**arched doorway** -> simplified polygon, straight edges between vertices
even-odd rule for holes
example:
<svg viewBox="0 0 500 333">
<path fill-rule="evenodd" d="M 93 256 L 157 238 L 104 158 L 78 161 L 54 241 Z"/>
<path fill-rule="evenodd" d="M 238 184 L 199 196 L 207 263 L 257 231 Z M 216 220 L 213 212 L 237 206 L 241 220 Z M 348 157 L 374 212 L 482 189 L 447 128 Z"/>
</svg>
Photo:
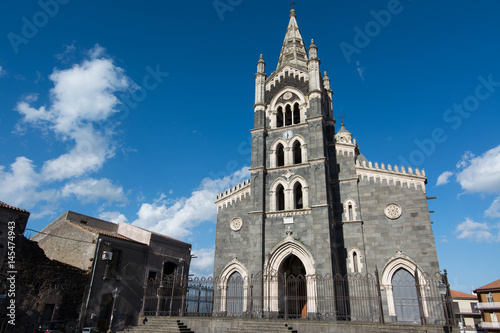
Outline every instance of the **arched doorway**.
<svg viewBox="0 0 500 333">
<path fill-rule="evenodd" d="M 416 288 L 415 279 L 412 274 L 405 269 L 399 268 L 393 275 L 391 281 L 394 301 L 394 305 L 397 321 L 404 322 L 418 322 L 420 317 L 417 292 Z"/>
<path fill-rule="evenodd" d="M 227 283 L 226 306 L 228 316 L 237 316 L 243 314 L 244 292 L 244 280 L 239 272 L 233 272 L 229 278 Z"/>
<path fill-rule="evenodd" d="M 306 272 L 305 267 L 301 260 L 296 256 L 292 254 L 282 261 L 279 270 L 279 274 L 282 278 L 279 281 L 279 309 L 280 315 L 285 315 L 285 313 L 290 317 L 294 318 L 307 317 L 307 288 L 305 276 Z"/>
</svg>

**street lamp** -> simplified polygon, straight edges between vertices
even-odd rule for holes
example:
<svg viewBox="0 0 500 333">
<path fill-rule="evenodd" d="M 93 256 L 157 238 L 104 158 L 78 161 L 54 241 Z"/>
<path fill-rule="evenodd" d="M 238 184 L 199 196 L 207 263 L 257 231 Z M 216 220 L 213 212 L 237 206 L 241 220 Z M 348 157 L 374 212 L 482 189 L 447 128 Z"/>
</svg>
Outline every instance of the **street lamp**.
<svg viewBox="0 0 500 333">
<path fill-rule="evenodd" d="M 113 301 L 111 315 L 110 321 L 109 328 L 107 332 L 108 333 L 112 333 L 112 330 L 111 330 L 114 314 L 114 312 L 116 300 L 119 295 L 119 291 L 117 287 L 112 291 Z"/>
</svg>

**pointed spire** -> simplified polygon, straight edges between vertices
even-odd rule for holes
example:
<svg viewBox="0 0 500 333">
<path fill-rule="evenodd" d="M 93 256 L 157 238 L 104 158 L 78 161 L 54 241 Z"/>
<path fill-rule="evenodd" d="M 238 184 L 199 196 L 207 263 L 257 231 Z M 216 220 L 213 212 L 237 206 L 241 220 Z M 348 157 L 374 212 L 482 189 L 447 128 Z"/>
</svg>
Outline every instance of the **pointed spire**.
<svg viewBox="0 0 500 333">
<path fill-rule="evenodd" d="M 278 69 L 287 64 L 303 69 L 307 70 L 307 61 L 308 59 L 306 50 L 305 45 L 301 36 L 296 19 L 295 9 L 290 10 L 290 19 L 284 40 L 283 45 L 281 50 L 277 68 Z"/>
</svg>

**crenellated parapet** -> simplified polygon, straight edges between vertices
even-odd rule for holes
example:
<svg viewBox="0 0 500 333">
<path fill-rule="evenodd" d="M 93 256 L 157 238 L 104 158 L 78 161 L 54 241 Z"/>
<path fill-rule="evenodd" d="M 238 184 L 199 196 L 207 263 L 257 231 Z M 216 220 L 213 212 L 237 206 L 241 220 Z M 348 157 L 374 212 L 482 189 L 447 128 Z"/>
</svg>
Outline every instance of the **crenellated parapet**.
<svg viewBox="0 0 500 333">
<path fill-rule="evenodd" d="M 402 165 L 400 169 L 396 164 L 393 168 L 389 163 L 387 166 L 383 163 L 379 165 L 376 161 L 375 163 L 365 161 L 361 162 L 357 159 L 356 164 L 356 173 L 360 180 L 379 182 L 385 182 L 390 185 L 403 187 L 405 184 L 408 188 L 421 189 L 425 194 L 425 185 L 427 181 L 424 170 L 415 169 L 415 171 L 410 167 L 406 168 Z"/>
<path fill-rule="evenodd" d="M 218 211 L 223 209 L 231 205 L 235 202 L 240 201 L 248 196 L 249 198 L 251 191 L 250 180 L 248 179 L 241 183 L 223 192 L 219 193 L 216 197 L 215 203 Z"/>
<path fill-rule="evenodd" d="M 287 77 L 292 77 L 296 79 L 301 80 L 301 79 L 305 82 L 309 81 L 309 74 L 305 71 L 289 66 L 286 66 L 280 70 L 273 73 L 271 75 L 266 81 L 266 91 L 269 91 Z"/>
</svg>

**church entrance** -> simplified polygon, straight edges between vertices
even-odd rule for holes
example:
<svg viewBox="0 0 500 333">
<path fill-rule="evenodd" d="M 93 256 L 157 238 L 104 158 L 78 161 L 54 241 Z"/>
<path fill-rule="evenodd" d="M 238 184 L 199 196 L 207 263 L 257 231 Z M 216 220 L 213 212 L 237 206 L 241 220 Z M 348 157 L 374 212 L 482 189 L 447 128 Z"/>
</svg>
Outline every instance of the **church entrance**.
<svg viewBox="0 0 500 333">
<path fill-rule="evenodd" d="M 415 279 L 407 270 L 400 268 L 394 274 L 392 278 L 392 286 L 393 290 L 394 304 L 397 320 L 401 322 L 419 322 L 420 315 Z"/>
<path fill-rule="evenodd" d="M 280 315 L 286 315 L 290 318 L 305 318 L 307 315 L 307 294 L 306 271 L 303 263 L 298 257 L 292 254 L 287 257 L 281 264 L 279 270 L 279 276 L 283 278 L 279 278 L 279 311 Z"/>
<path fill-rule="evenodd" d="M 243 313 L 244 291 L 244 282 L 242 277 L 240 273 L 234 272 L 229 278 L 227 283 L 226 306 L 228 316 L 238 316 Z"/>
</svg>

